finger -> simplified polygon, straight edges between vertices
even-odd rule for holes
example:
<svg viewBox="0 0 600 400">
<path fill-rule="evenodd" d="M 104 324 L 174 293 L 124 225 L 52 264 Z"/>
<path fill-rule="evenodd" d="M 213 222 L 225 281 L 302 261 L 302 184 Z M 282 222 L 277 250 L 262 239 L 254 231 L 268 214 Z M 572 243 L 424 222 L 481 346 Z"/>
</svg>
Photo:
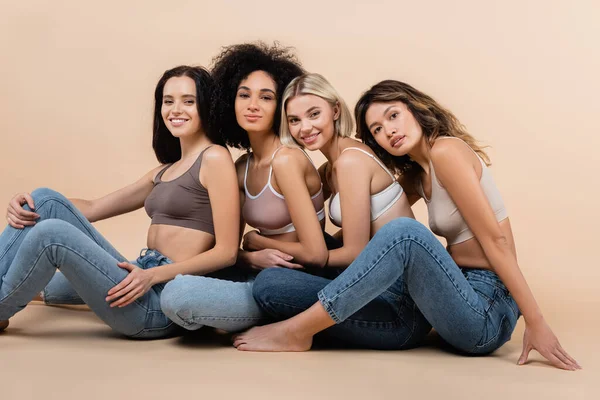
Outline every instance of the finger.
<svg viewBox="0 0 600 400">
<path fill-rule="evenodd" d="M 566 358 L 580 369 L 582 369 L 581 365 L 572 357 L 564 350 L 560 344 L 558 345 L 558 349 Z"/>
<path fill-rule="evenodd" d="M 39 218 L 38 214 L 34 212 L 26 210 L 22 207 L 21 203 L 15 200 L 16 201 L 11 201 L 8 208 L 11 214 L 25 219 L 29 219 L 31 220 Z"/>
<path fill-rule="evenodd" d="M 24 193 L 23 195 L 27 203 L 31 210 L 34 210 L 35 208 L 34 200 L 33 199 L 29 193 Z"/>
<path fill-rule="evenodd" d="M 133 276 L 129 275 L 125 278 L 118 284 L 112 288 L 111 288 L 107 294 L 107 296 L 110 296 L 116 293 L 126 287 L 133 281 Z"/>
<path fill-rule="evenodd" d="M 24 225 L 23 225 L 19 223 L 15 222 L 11 216 L 7 214 L 6 218 L 9 225 L 17 229 L 24 229 Z"/>
<path fill-rule="evenodd" d="M 518 361 L 518 364 L 521 365 L 525 364 L 527 362 L 529 354 L 532 349 L 532 347 L 526 342 L 524 342 L 523 345 L 523 349 Z"/>
<path fill-rule="evenodd" d="M 32 220 L 38 219 L 39 218 L 39 214 L 35 213 L 36 212 L 29 211 L 21 207 L 14 207 L 14 205 L 12 206 L 13 214 L 23 219 Z"/>
<path fill-rule="evenodd" d="M 577 366 L 573 363 L 558 350 L 556 347 L 552 353 L 552 354 L 565 365 L 566 365 L 568 369 L 572 370 L 576 370 Z"/>
<path fill-rule="evenodd" d="M 133 271 L 137 267 L 127 262 L 118 262 L 117 265 L 122 268 L 128 270 L 129 272 Z"/>
<path fill-rule="evenodd" d="M 11 219 L 13 223 L 14 223 L 18 225 L 22 225 L 22 227 L 35 225 L 36 223 L 35 221 L 27 220 L 20 219 L 19 217 L 14 214 L 8 213 L 6 217 L 7 217 L 7 220 Z"/>
<path fill-rule="evenodd" d="M 124 291 L 120 298 L 118 298 L 110 304 L 110 307 L 117 307 L 132 298 L 130 297 L 135 296 L 135 295 L 139 289 L 139 288 L 132 284 L 123 290 Z"/>
<path fill-rule="evenodd" d="M 547 354 L 542 354 L 545 358 L 551 362 L 555 367 L 566 370 L 574 370 L 574 367 L 572 367 L 568 365 L 563 362 L 557 357 L 552 353 L 547 352 L 549 353 L 543 352 Z"/>
<path fill-rule="evenodd" d="M 14 219 L 24 220 L 29 221 L 33 221 L 39 217 L 37 214 L 24 210 L 21 208 L 16 208 L 11 204 L 10 203 L 7 209 L 7 214 L 13 216 Z M 21 212 L 22 210 L 23 214 Z"/>
<path fill-rule="evenodd" d="M 121 308 L 129 305 L 143 295 L 143 288 L 138 288 L 140 289 L 134 292 L 132 290 L 131 294 L 120 300 L 119 299 L 120 304 L 117 306 Z"/>
<path fill-rule="evenodd" d="M 284 260 L 289 261 L 291 261 L 293 258 L 294 257 L 290 255 L 282 252 L 278 250 L 274 250 L 275 255 L 276 255 Z"/>
<path fill-rule="evenodd" d="M 278 261 L 278 265 L 291 269 L 303 269 L 305 268 L 301 265 L 295 263 L 291 263 L 287 261 L 283 260 Z"/>
</svg>

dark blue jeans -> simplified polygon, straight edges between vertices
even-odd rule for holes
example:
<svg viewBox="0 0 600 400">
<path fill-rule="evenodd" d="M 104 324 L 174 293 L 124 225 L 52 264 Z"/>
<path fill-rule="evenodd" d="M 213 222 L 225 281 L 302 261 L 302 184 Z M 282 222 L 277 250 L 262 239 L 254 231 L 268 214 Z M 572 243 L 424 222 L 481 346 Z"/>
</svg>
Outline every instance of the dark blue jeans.
<svg viewBox="0 0 600 400">
<path fill-rule="evenodd" d="M 258 275 L 254 287 L 254 297 L 262 308 L 275 319 L 285 319 L 297 314 L 319 301 L 337 324 L 321 333 L 343 344 L 378 349 L 401 349 L 418 345 L 433 326 L 443 339 L 456 349 L 471 354 L 484 354 L 494 351 L 510 339 L 520 313 L 514 300 L 497 275 L 489 270 L 459 268 L 444 247 L 426 227 L 413 219 L 399 218 L 381 228 L 354 262 L 335 279 L 331 280 L 281 268 L 265 270 Z"/>
</svg>

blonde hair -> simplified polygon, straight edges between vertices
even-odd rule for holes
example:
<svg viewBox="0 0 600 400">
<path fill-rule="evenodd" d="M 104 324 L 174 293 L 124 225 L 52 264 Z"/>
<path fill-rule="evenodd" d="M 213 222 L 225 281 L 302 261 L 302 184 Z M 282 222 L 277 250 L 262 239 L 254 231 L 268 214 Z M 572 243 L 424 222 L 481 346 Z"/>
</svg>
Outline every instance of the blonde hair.
<svg viewBox="0 0 600 400">
<path fill-rule="evenodd" d="M 289 147 L 301 147 L 294 139 L 291 134 L 288 125 L 286 109 L 288 100 L 301 95 L 314 95 L 319 97 L 326 101 L 333 107 L 338 106 L 340 111 L 339 118 L 334 121 L 335 134 L 341 137 L 348 137 L 352 135 L 354 125 L 351 112 L 344 101 L 333 87 L 322 75 L 314 73 L 307 73 L 292 80 L 285 90 L 282 97 L 281 117 L 280 132 L 279 136 L 282 143 Z"/>
</svg>

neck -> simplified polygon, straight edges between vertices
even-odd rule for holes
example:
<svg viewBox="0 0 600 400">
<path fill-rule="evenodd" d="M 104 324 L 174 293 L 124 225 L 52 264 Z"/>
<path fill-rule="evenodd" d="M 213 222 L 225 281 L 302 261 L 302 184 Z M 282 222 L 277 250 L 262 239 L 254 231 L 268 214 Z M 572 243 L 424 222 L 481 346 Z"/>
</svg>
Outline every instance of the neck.
<svg viewBox="0 0 600 400">
<path fill-rule="evenodd" d="M 424 171 L 428 174 L 430 173 L 430 159 L 431 161 L 430 151 L 431 149 L 426 139 L 423 137 L 419 142 L 408 154 L 411 160 L 412 160 L 419 164 Z"/>
<path fill-rule="evenodd" d="M 250 145 L 257 164 L 258 163 L 267 158 L 269 159 L 273 153 L 281 144 L 279 137 L 275 135 L 271 130 L 266 132 L 253 132 L 249 137 Z"/>
<path fill-rule="evenodd" d="M 325 156 L 331 166 L 332 166 L 339 157 L 341 153 L 340 146 L 342 139 L 338 135 L 334 135 L 331 140 L 324 145 L 319 149 L 321 153 Z"/>
<path fill-rule="evenodd" d="M 202 132 L 199 134 L 197 134 L 180 138 L 181 152 L 181 158 L 183 159 L 190 156 L 198 153 L 207 146 L 211 144 L 211 142 L 205 134 Z"/>
</svg>

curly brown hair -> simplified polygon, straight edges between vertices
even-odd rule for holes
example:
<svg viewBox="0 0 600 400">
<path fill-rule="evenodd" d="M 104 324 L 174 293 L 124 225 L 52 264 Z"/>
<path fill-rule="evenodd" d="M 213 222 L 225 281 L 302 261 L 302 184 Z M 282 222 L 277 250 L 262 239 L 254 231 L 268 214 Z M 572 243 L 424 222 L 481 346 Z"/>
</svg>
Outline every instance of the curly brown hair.
<svg viewBox="0 0 600 400">
<path fill-rule="evenodd" d="M 281 114 L 281 100 L 284 89 L 294 78 L 304 73 L 300 63 L 290 47 L 284 47 L 276 43 L 270 46 L 262 42 L 231 45 L 223 48 L 220 54 L 213 58 L 212 74 L 216 85 L 212 102 L 211 117 L 213 124 L 227 144 L 233 147 L 244 149 L 250 149 L 250 144 L 247 132 L 238 125 L 235 114 L 235 100 L 239 83 L 255 71 L 263 71 L 270 75 L 276 85 L 277 106 L 272 128 L 276 135 L 279 134 Z"/>
</svg>

